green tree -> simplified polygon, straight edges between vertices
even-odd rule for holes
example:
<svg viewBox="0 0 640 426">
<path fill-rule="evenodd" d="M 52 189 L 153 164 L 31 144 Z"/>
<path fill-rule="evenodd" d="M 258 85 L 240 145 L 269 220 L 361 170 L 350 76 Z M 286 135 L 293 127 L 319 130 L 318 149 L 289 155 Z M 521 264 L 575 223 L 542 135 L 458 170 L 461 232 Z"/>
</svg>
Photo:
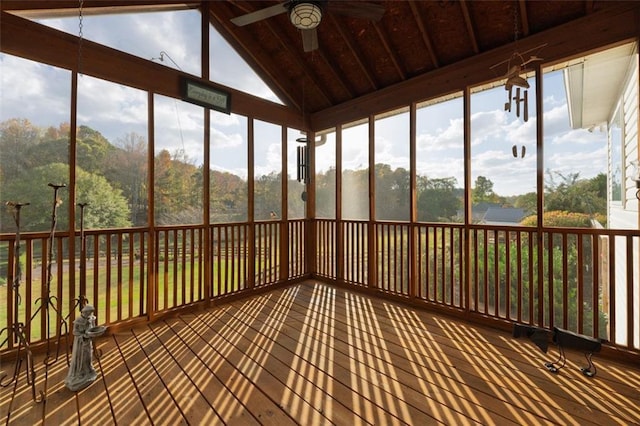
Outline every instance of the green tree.
<svg viewBox="0 0 640 426">
<path fill-rule="evenodd" d="M 129 208 L 131 212 L 131 221 L 136 225 L 143 225 L 147 224 L 148 207 L 148 184 L 149 178 L 148 174 L 147 143 L 146 139 L 142 136 L 132 132 L 117 140 L 117 145 L 118 149 L 113 153 L 112 170 L 114 173 L 111 180 L 116 187 L 121 190 L 123 194 L 129 202 Z"/>
<path fill-rule="evenodd" d="M 282 217 L 281 208 L 281 173 L 273 171 L 269 174 L 262 175 L 256 178 L 254 188 L 254 200 L 255 204 L 254 211 L 254 216 L 255 220 L 267 220 L 272 219 L 272 211 L 278 218 Z"/>
<path fill-rule="evenodd" d="M 10 184 L 14 179 L 19 179 L 23 171 L 32 167 L 31 161 L 34 160 L 28 153 L 31 148 L 36 146 L 40 143 L 41 137 L 41 130 L 26 119 L 13 118 L 0 123 L 0 184 L 4 186 Z"/>
<path fill-rule="evenodd" d="M 386 220 L 405 221 L 409 220 L 410 207 L 409 204 L 409 193 L 410 175 L 407 169 L 402 168 L 392 169 L 390 165 L 386 164 L 375 164 L 375 206 L 376 218 L 379 220 Z"/>
<path fill-rule="evenodd" d="M 330 167 L 324 174 L 320 173 L 316 175 L 316 216 L 322 218 L 331 218 L 335 217 L 336 205 L 336 171 L 335 167 Z"/>
<path fill-rule="evenodd" d="M 248 186 L 247 182 L 240 177 L 231 173 L 212 170 L 210 173 L 210 220 L 215 223 L 234 222 L 247 220 L 247 194 Z"/>
<path fill-rule="evenodd" d="M 48 184 L 68 184 L 69 170 L 67 164 L 55 163 L 32 169 L 29 174 L 29 179 L 24 179 L 7 188 L 5 195 L 9 200 L 31 203 L 22 210 L 21 219 L 22 231 L 47 231 L 51 227 L 53 208 L 53 189 Z M 115 190 L 104 177 L 78 169 L 76 170 L 77 186 L 76 190 L 77 202 L 90 203 L 85 212 L 85 228 L 109 228 L 130 226 L 129 213 L 126 200 L 119 191 Z M 56 212 L 57 230 L 67 230 L 69 225 L 69 187 L 63 187 L 58 192 L 59 205 Z"/>
<path fill-rule="evenodd" d="M 462 203 L 456 192 L 456 181 L 455 177 L 440 178 L 430 179 L 425 176 L 418 176 L 417 181 L 417 185 L 418 199 L 417 203 L 418 207 L 418 220 L 423 221 L 436 222 L 453 221 L 458 212 L 461 207 Z"/>
<path fill-rule="evenodd" d="M 474 188 L 472 190 L 472 200 L 474 204 L 483 202 L 487 202 L 494 203 L 498 201 L 498 197 L 493 190 L 493 182 L 489 179 L 483 176 L 478 176 L 476 179 Z"/>
<path fill-rule="evenodd" d="M 155 219 L 158 224 L 181 224 L 202 223 L 202 171 L 192 164 L 184 152 L 179 151 L 172 155 L 166 150 L 162 150 L 155 158 L 155 186 L 154 190 L 155 200 Z"/>
<path fill-rule="evenodd" d="M 517 196 L 514 202 L 514 207 L 524 209 L 525 214 L 535 214 L 537 211 L 537 192 L 530 192 L 525 194 Z"/>
<path fill-rule="evenodd" d="M 598 213 L 606 214 L 606 175 L 601 174 L 591 179 L 580 179 L 578 172 L 565 175 L 559 172 L 548 171 L 547 172 L 548 177 L 546 185 L 545 198 L 545 211 L 551 211 L 555 210 L 589 214 L 594 215 Z"/>
</svg>

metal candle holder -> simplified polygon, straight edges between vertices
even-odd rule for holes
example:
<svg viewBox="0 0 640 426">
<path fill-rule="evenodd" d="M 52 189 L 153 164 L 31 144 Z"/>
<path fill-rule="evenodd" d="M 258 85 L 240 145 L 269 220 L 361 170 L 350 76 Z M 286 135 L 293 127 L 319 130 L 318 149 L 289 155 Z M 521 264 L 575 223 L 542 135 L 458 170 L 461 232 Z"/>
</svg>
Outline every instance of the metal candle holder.
<svg viewBox="0 0 640 426">
<path fill-rule="evenodd" d="M 22 364 L 25 363 L 25 371 L 27 384 L 31 387 L 33 399 L 37 401 L 35 386 L 35 372 L 32 352 L 30 349 L 30 343 L 25 333 L 25 324 L 19 321 L 19 305 L 21 304 L 20 287 L 22 275 L 20 260 L 20 248 L 21 244 L 20 237 L 20 218 L 21 208 L 31 203 L 19 203 L 10 201 L 5 204 L 11 209 L 12 215 L 16 224 L 16 238 L 14 244 L 15 274 L 12 278 L 13 305 L 9 309 L 12 315 L 8 317 L 11 321 L 10 325 L 0 331 L 0 337 L 6 330 L 7 336 L 0 345 L 2 346 L 9 341 L 18 344 L 13 371 L 13 375 L 9 376 L 3 372 L 0 376 L 0 386 L 7 387 L 13 383 L 15 393 L 18 384 L 20 372 L 22 368 Z M 11 413 L 11 405 L 8 412 Z"/>
</svg>

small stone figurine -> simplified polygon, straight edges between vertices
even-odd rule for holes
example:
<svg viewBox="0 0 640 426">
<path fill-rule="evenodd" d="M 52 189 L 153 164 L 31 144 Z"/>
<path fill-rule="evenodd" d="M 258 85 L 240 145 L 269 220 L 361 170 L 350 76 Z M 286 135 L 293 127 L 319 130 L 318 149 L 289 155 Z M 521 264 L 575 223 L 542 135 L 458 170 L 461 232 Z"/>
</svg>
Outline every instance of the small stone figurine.
<svg viewBox="0 0 640 426">
<path fill-rule="evenodd" d="M 72 391 L 77 391 L 82 389 L 90 384 L 97 378 L 97 374 L 92 364 L 93 350 L 93 345 L 92 338 L 104 333 L 104 327 L 95 327 L 96 318 L 93 314 L 95 309 L 92 305 L 86 304 L 81 311 L 81 316 L 76 319 L 73 324 L 73 333 L 74 337 L 72 355 L 68 374 L 65 380 L 65 384 L 68 389 Z"/>
</svg>

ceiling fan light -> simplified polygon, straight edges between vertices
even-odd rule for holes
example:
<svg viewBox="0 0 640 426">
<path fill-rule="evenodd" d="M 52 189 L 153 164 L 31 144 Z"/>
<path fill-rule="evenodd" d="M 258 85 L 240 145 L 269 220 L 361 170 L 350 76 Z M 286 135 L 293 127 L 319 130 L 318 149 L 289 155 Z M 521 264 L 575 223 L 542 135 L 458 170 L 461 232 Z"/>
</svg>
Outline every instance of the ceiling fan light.
<svg viewBox="0 0 640 426">
<path fill-rule="evenodd" d="M 297 28 L 303 30 L 309 30 L 317 27 L 321 21 L 322 15 L 321 9 L 317 4 L 309 2 L 296 3 L 291 9 L 290 18 L 293 25 Z"/>
</svg>

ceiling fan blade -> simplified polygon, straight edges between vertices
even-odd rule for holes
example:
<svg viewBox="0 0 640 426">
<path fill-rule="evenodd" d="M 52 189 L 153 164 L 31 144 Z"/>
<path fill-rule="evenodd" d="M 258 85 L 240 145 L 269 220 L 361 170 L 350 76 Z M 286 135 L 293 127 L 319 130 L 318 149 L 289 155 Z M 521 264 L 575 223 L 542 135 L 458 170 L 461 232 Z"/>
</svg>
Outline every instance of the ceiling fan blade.
<svg viewBox="0 0 640 426">
<path fill-rule="evenodd" d="M 289 2 L 284 2 L 243 15 L 233 18 L 229 21 L 238 26 L 244 26 L 267 18 L 283 13 L 288 12 L 287 3 Z"/>
<path fill-rule="evenodd" d="M 310 52 L 314 50 L 318 49 L 318 41 L 316 28 L 308 30 L 301 30 L 302 35 L 303 47 L 305 52 Z"/>
<path fill-rule="evenodd" d="M 337 1 L 328 1 L 327 6 L 330 12 L 347 16 L 374 21 L 379 21 L 383 16 L 385 11 L 384 7 L 377 4 L 365 2 L 347 2 Z"/>
</svg>

